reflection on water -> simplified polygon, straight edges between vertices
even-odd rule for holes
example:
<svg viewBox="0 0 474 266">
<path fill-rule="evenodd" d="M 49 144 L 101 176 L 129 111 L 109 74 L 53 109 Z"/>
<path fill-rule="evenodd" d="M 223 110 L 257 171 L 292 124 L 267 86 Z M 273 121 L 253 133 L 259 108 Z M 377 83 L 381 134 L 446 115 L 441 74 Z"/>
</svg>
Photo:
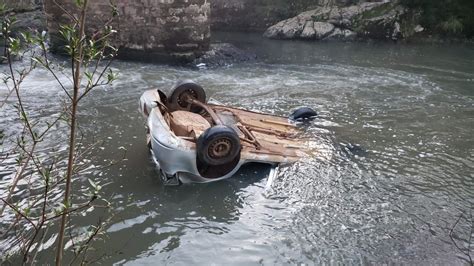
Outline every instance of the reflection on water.
<svg viewBox="0 0 474 266">
<path fill-rule="evenodd" d="M 469 213 L 474 203 L 474 139 L 472 134 L 474 127 L 474 50 L 468 46 L 445 46 L 291 42 L 264 40 L 255 35 L 233 34 L 218 34 L 218 39 L 229 40 L 246 49 L 256 50 L 261 61 L 218 69 L 201 71 L 173 67 L 125 62 L 116 62 L 114 66 L 122 74 L 113 87 L 94 92 L 82 105 L 81 125 L 91 138 L 105 140 L 94 152 L 93 165 L 102 165 L 106 160 L 121 158 L 123 149 L 127 149 L 126 159 L 115 166 L 95 174 L 105 186 L 104 194 L 113 199 L 112 221 L 108 227 L 106 241 L 97 244 L 94 256 L 102 256 L 105 264 L 206 264 L 210 262 L 221 264 L 318 264 L 415 263 L 462 264 L 465 258 L 451 243 L 448 234 L 460 213 Z M 192 79 L 205 87 L 208 95 L 223 103 L 252 110 L 285 115 L 302 105 L 314 107 L 321 116 L 305 129 L 319 149 L 314 158 L 283 168 L 271 187 L 266 189 L 267 168 L 255 165 L 244 168 L 232 179 L 212 184 L 183 186 L 176 188 L 162 187 L 144 141 L 144 122 L 136 108 L 138 98 L 143 91 L 153 87 L 168 89 L 177 79 Z M 40 117 L 53 113 L 57 107 L 51 99 L 59 99 L 59 90 L 45 74 L 38 70 L 28 82 L 28 105 L 41 108 Z M 1 127 L 9 137 L 16 134 L 13 106 L 6 106 L 0 114 Z M 74 217 L 75 229 L 81 230 L 105 215 L 100 212 L 93 212 L 85 217 Z M 0 191 L 3 196 L 10 177 L 12 162 L 0 166 Z M 38 255 L 39 261 L 47 261 L 54 247 L 50 247 Z M 58 138 L 53 138 L 48 144 L 58 150 L 62 147 Z M 0 240 L 1 249 L 9 246 L 7 240 Z M 61 135 L 61 127 L 55 133 Z"/>
</svg>

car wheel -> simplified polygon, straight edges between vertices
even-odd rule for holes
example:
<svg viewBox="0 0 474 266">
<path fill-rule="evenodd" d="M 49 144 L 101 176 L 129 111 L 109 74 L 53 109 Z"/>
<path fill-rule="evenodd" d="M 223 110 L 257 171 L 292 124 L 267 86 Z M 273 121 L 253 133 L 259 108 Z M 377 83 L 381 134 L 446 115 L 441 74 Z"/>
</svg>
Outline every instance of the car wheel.
<svg viewBox="0 0 474 266">
<path fill-rule="evenodd" d="M 198 112 L 201 111 L 201 107 L 193 106 L 185 99 L 190 98 L 196 100 L 203 103 L 206 103 L 206 95 L 204 89 L 199 85 L 190 80 L 186 80 L 177 83 L 171 90 L 167 98 L 167 107 L 172 111 L 182 110 L 194 112 Z"/>
<path fill-rule="evenodd" d="M 209 165 L 222 165 L 230 163 L 240 156 L 241 145 L 239 137 L 233 129 L 227 126 L 219 125 L 208 129 L 197 139 L 197 154 L 198 160 Z"/>
<path fill-rule="evenodd" d="M 308 107 L 301 107 L 293 112 L 290 116 L 289 118 L 292 120 L 298 121 L 311 119 L 317 116 L 317 112 L 312 109 Z"/>
</svg>

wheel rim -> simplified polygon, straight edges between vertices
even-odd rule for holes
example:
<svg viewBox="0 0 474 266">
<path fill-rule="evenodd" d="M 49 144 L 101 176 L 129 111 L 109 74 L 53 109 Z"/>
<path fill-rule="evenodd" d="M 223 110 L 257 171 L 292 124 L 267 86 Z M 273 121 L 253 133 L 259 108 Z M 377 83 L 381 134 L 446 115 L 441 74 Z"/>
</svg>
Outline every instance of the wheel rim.
<svg viewBox="0 0 474 266">
<path fill-rule="evenodd" d="M 210 157 L 214 159 L 218 159 L 223 158 L 229 154 L 232 149 L 232 141 L 226 138 L 224 138 L 216 141 L 209 146 L 209 148 L 208 153 Z"/>
</svg>

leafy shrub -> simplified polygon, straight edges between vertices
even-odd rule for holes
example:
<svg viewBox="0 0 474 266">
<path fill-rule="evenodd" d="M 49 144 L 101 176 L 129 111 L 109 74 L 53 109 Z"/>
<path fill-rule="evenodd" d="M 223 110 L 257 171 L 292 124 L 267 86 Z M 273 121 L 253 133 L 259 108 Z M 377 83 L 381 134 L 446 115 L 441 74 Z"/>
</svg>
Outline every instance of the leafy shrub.
<svg viewBox="0 0 474 266">
<path fill-rule="evenodd" d="M 463 29 L 463 25 L 460 19 L 459 19 L 455 17 L 451 17 L 446 20 L 440 23 L 439 26 L 440 28 L 443 32 L 456 34 L 461 33 Z"/>
<path fill-rule="evenodd" d="M 464 35 L 467 37 L 474 37 L 474 0 L 401 0 L 402 4 L 412 9 L 417 9 L 421 11 L 421 24 L 432 32 L 438 32 L 444 34 Z"/>
</svg>

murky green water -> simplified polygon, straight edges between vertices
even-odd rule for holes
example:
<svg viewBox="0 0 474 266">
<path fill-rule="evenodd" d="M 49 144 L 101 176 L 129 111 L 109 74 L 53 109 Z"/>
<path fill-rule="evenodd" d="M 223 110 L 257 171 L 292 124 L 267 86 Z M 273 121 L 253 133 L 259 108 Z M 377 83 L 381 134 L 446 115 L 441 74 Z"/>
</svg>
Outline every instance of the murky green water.
<svg viewBox="0 0 474 266">
<path fill-rule="evenodd" d="M 243 64 L 219 69 L 199 71 L 158 65 L 118 62 L 113 65 L 122 75 L 112 88 L 95 92 L 84 102 L 81 114 L 81 125 L 89 140 L 103 140 L 94 152 L 92 164 L 99 166 L 108 160 L 120 158 L 125 147 L 127 151 L 126 159 L 114 167 L 92 173 L 105 185 L 103 194 L 113 200 L 112 218 L 105 241 L 98 243 L 91 257 L 103 257 L 103 264 L 216 264 L 220 265 L 245 264 L 379 264 L 383 263 L 422 264 L 464 264 L 467 258 L 455 248 L 448 233 L 461 213 L 468 215 L 474 209 L 474 47 L 465 45 L 416 45 L 290 42 L 265 40 L 257 35 L 233 34 L 217 34 L 217 39 L 231 41 L 243 48 L 256 51 L 260 59 L 257 63 Z M 177 79 L 190 78 L 203 85 L 210 96 L 226 104 L 283 115 L 300 106 L 311 106 L 319 111 L 320 116 L 307 130 L 328 156 L 324 159 L 318 157 L 283 168 L 271 188 L 265 188 L 268 169 L 255 165 L 245 168 L 235 178 L 212 184 L 183 186 L 176 188 L 162 187 L 144 142 L 144 121 L 136 109 L 140 93 L 149 88 L 169 88 Z M 28 105 L 42 109 L 35 116 L 46 116 L 57 110 L 60 91 L 43 71 L 37 71 L 27 84 Z M 1 128 L 11 137 L 16 131 L 13 107 L 7 105 L 0 114 Z M 73 218 L 75 232 L 82 230 L 99 218 L 106 219 L 110 214 L 93 212 L 86 216 Z M 0 192 L 4 195 L 13 162 L 4 162 L 0 169 Z M 48 247 L 36 257 L 41 263 L 50 261 L 54 247 Z M 64 130 L 60 128 L 46 153 L 53 147 L 60 149 Z M 461 237 L 467 238 L 471 232 L 468 224 L 459 224 L 458 231 Z M 352 153 L 342 148 L 349 143 L 360 145 L 365 150 Z M 0 250 L 8 250 L 11 237 L 0 240 Z M 24 198 L 25 190 L 15 194 L 18 200 Z M 88 182 L 82 177 L 76 181 L 76 186 Z M 5 215 L 1 222 L 7 222 L 11 215 Z"/>
</svg>

